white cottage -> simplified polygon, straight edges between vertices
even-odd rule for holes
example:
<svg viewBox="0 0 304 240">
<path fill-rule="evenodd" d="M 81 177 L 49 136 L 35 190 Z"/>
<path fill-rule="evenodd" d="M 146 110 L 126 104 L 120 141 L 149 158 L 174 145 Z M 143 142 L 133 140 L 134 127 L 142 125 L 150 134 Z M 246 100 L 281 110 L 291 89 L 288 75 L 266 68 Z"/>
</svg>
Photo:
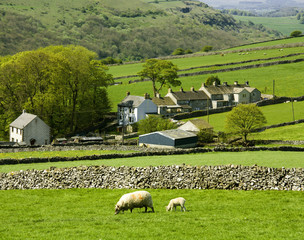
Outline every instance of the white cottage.
<svg viewBox="0 0 304 240">
<path fill-rule="evenodd" d="M 22 142 L 28 145 L 45 145 L 50 144 L 50 127 L 36 115 L 24 112 L 14 121 L 10 124 L 10 141 L 13 142 Z"/>
<path fill-rule="evenodd" d="M 118 105 L 118 122 L 120 126 L 132 124 L 139 121 L 140 120 L 145 119 L 147 114 L 157 114 L 158 109 L 156 104 L 152 102 L 152 101 L 147 93 L 144 97 L 138 96 L 130 95 L 129 91 L 126 96 Z"/>
</svg>

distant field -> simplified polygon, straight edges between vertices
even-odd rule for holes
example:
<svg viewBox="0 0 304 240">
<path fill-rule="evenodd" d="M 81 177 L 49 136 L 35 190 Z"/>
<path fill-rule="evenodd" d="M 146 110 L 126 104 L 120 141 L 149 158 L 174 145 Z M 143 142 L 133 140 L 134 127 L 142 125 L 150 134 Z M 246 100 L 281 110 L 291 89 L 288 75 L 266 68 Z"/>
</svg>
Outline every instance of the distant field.
<svg viewBox="0 0 304 240">
<path fill-rule="evenodd" d="M 232 16 L 236 19 L 242 21 L 250 21 L 256 24 L 261 24 L 270 29 L 276 30 L 282 33 L 286 36 L 290 36 L 290 33 L 295 30 L 299 30 L 303 32 L 304 32 L 304 24 L 300 24 L 296 17 L 261 17 L 241 16 Z"/>
<path fill-rule="evenodd" d="M 304 232 L 304 218 L 303 192 L 285 191 L 232 191 L 210 190 L 162 190 L 148 189 L 152 196 L 155 213 L 142 213 L 143 209 L 134 209 L 132 215 L 129 210 L 122 214 L 114 215 L 114 206 L 122 195 L 135 190 L 77 189 L 68 190 L 32 190 L 0 191 L 0 198 L 1 202 L 0 209 L 0 227 L 1 239 L 59 239 L 88 239 L 92 240 L 105 239 L 109 240 L 126 239 L 166 240 L 173 239 L 179 240 L 192 239 L 214 239 L 218 240 L 231 239 L 258 239 L 262 240 L 275 239 L 302 239 Z M 179 196 L 185 197 L 187 212 L 166 212 L 165 207 L 169 202 L 169 200 Z"/>
<path fill-rule="evenodd" d="M 304 158 L 304 152 L 291 152 L 263 151 L 261 152 L 245 152 L 207 153 L 197 154 L 181 155 L 159 156 L 136 157 L 132 158 L 111 159 L 97 160 L 78 161 L 45 163 L 29 164 L 5 165 L 0 165 L 0 172 L 8 172 L 31 169 L 43 170 L 52 167 L 56 167 L 60 168 L 82 166 L 96 166 L 103 165 L 120 167 L 118 166 L 133 166 L 138 167 L 172 165 L 181 165 L 183 164 L 195 166 L 213 165 L 231 165 L 229 164 L 251 166 L 255 164 L 260 166 L 275 167 L 279 168 L 282 167 L 288 168 L 299 167 L 304 167 L 303 156 Z"/>
<path fill-rule="evenodd" d="M 289 122 L 293 121 L 293 118 L 292 107 L 291 103 L 285 103 L 281 104 L 277 104 L 275 105 L 265 106 L 260 108 L 266 117 L 267 123 L 266 125 L 270 125 L 277 124 L 284 122 Z M 213 114 L 209 116 L 209 123 L 213 126 L 215 131 L 223 131 L 225 130 L 224 126 L 227 113 L 228 112 L 224 113 Z M 294 109 L 295 119 L 304 119 L 304 101 L 300 102 L 294 102 Z M 205 116 L 201 118 L 207 120 L 207 116 Z M 182 120 L 186 122 L 186 119 Z"/>
</svg>

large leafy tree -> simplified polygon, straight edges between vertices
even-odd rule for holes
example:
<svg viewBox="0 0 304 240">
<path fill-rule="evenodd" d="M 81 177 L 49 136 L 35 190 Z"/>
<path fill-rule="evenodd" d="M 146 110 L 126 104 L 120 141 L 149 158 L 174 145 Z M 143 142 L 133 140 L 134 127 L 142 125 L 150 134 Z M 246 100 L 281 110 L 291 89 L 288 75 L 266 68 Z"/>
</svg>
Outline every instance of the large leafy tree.
<svg viewBox="0 0 304 240">
<path fill-rule="evenodd" d="M 139 76 L 143 79 L 147 78 L 151 80 L 153 89 L 154 96 L 165 86 L 169 88 L 169 87 L 173 86 L 177 86 L 181 85 L 181 81 L 177 80 L 178 76 L 177 73 L 178 69 L 176 65 L 169 61 L 156 59 L 148 59 L 143 66 L 143 70 L 138 73 Z"/>
<path fill-rule="evenodd" d="M 241 104 L 236 107 L 232 109 L 232 111 L 227 114 L 225 127 L 228 131 L 229 132 L 237 134 L 241 136 L 245 142 L 247 142 L 247 138 L 250 133 L 254 130 L 261 127 L 266 123 L 266 119 L 262 112 L 261 111 L 256 105 L 252 104 Z"/>
<path fill-rule="evenodd" d="M 101 119 L 103 114 L 110 110 L 110 104 L 107 96 L 106 87 L 112 80 L 112 76 L 106 73 L 107 68 L 95 59 L 97 55 L 83 47 L 75 46 L 52 46 L 42 49 L 19 53 L 11 57 L 2 58 L 0 62 L 0 112 L 3 113 L 0 117 L 1 126 L 0 133 L 3 137 L 7 134 L 8 128 L 8 124 L 13 120 L 25 109 L 29 112 L 36 114 L 44 120 L 51 126 L 53 135 L 70 133 L 88 127 Z"/>
</svg>

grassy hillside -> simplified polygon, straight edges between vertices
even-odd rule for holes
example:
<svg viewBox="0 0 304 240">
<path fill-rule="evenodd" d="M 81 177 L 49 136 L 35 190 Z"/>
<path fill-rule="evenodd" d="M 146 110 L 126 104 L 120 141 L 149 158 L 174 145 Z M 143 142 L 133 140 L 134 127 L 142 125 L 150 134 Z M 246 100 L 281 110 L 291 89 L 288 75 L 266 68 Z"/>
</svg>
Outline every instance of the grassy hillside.
<svg viewBox="0 0 304 240">
<path fill-rule="evenodd" d="M 286 36 L 290 36 L 290 33 L 295 30 L 299 30 L 303 32 L 304 32 L 304 24 L 300 24 L 299 20 L 297 20 L 295 16 L 285 17 L 263 17 L 243 16 L 234 16 L 234 18 L 240 21 L 250 21 L 255 24 L 261 24 L 267 28 L 276 30 L 280 32 L 284 35 Z"/>
<path fill-rule="evenodd" d="M 185 58 L 177 58 L 169 59 L 181 70 L 187 69 L 191 67 L 196 69 L 184 71 L 180 71 L 179 74 L 190 72 L 225 69 L 241 66 L 247 66 L 262 63 L 269 63 L 286 60 L 304 59 L 304 47 L 301 46 L 304 38 L 293 38 L 275 41 L 266 42 L 258 44 L 241 46 L 237 49 L 228 49 L 217 54 L 205 55 L 191 55 Z M 219 72 L 208 74 L 201 73 L 200 75 L 184 77 L 180 77 L 183 89 L 188 90 L 193 86 L 198 90 L 210 75 L 217 75 L 222 82 L 227 82 L 231 84 L 235 81 L 242 83 L 249 81 L 250 85 L 259 89 L 262 93 L 269 94 L 273 94 L 273 80 L 275 80 L 275 95 L 282 96 L 294 97 L 303 95 L 303 91 L 301 87 L 297 87 L 303 85 L 302 81 L 303 77 L 302 70 L 304 66 L 304 62 L 296 62 L 298 63 L 283 64 L 271 66 L 237 70 L 238 71 Z M 139 78 L 124 78 L 124 76 L 135 75 L 142 69 L 142 63 L 136 63 L 117 66 L 111 66 L 109 72 L 115 77 L 122 77 L 115 81 L 120 81 L 124 84 L 112 86 L 108 88 L 110 98 L 111 98 L 113 109 L 116 110 L 116 106 L 124 97 L 127 91 L 130 91 L 132 95 L 143 95 L 147 92 L 152 95 L 152 88 L 150 82 L 143 82 L 128 84 L 129 80 L 137 79 Z M 221 66 L 213 66 L 216 64 L 227 64 L 229 63 L 233 65 Z M 165 88 L 160 94 L 164 96 L 167 92 Z M 179 91 L 180 87 L 174 87 L 173 91 Z M 253 61 L 249 63 L 239 63 L 244 61 Z M 300 54 L 298 55 L 288 56 L 291 54 Z M 221 53 L 225 54 L 223 57 Z"/>
<path fill-rule="evenodd" d="M 4 0 L 0 2 L 0 23 L 1 35 L 0 54 L 4 55 L 51 45 L 66 44 L 75 44 L 84 46 L 96 52 L 101 59 L 109 56 L 126 60 L 132 60 L 170 55 L 174 49 L 181 47 L 195 52 L 200 50 L 205 45 L 211 45 L 216 49 L 224 48 L 250 42 L 254 42 L 264 39 L 277 38 L 281 34 L 258 25 L 252 25 L 238 22 L 231 16 L 222 14 L 218 11 L 198 1 L 161 1 L 131 0 L 100 1 L 94 0 L 89 1 L 83 0 L 56 1 L 40 0 L 18 0 L 14 1 Z"/>
</svg>

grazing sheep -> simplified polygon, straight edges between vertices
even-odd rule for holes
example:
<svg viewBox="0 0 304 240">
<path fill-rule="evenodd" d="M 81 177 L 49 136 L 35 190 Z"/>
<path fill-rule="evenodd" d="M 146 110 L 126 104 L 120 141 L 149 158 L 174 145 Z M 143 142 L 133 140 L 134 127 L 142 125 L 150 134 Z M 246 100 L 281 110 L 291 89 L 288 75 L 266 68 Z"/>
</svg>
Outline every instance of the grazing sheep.
<svg viewBox="0 0 304 240">
<path fill-rule="evenodd" d="M 167 211 L 172 211 L 174 206 L 175 210 L 176 212 L 176 206 L 181 206 L 181 211 L 186 211 L 186 209 L 184 205 L 186 200 L 184 198 L 180 197 L 176 198 L 171 200 L 170 201 L 167 207 L 166 208 Z"/>
<path fill-rule="evenodd" d="M 140 208 L 145 207 L 145 212 L 147 212 L 147 207 L 149 207 L 153 210 L 151 211 L 154 212 L 153 204 L 151 195 L 149 192 L 145 191 L 136 191 L 136 192 L 125 194 L 123 195 L 117 203 L 115 207 L 115 214 L 118 214 L 121 210 L 123 213 L 125 209 L 126 210 L 130 209 L 131 213 L 134 208 Z"/>
</svg>

